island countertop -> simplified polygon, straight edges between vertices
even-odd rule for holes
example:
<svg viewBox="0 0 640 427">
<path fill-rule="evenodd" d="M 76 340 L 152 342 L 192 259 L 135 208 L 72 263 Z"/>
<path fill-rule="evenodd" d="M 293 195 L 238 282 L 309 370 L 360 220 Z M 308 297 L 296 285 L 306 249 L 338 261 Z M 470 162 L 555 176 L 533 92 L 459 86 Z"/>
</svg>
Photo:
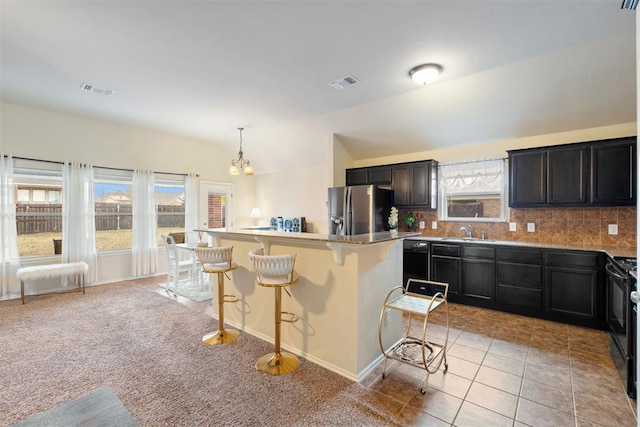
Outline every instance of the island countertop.
<svg viewBox="0 0 640 427">
<path fill-rule="evenodd" d="M 310 241 L 329 243 L 351 244 L 358 245 L 366 245 L 420 236 L 420 233 L 414 232 L 381 232 L 353 235 L 335 235 L 314 233 L 292 232 L 281 232 L 270 230 L 260 230 L 248 228 L 213 228 L 209 229 L 196 229 L 195 232 L 204 232 L 215 235 L 240 236 L 275 239 Z"/>
</svg>

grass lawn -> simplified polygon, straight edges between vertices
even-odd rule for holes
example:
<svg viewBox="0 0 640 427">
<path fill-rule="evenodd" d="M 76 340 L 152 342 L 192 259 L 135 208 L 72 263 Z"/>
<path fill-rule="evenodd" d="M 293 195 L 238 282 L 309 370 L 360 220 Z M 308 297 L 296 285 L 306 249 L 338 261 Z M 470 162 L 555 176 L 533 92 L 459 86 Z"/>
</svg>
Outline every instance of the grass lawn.
<svg viewBox="0 0 640 427">
<path fill-rule="evenodd" d="M 54 255 L 54 247 L 53 240 L 62 238 L 62 232 L 48 232 L 42 233 L 18 235 L 18 245 L 20 257 L 50 255 Z M 98 252 L 111 250 L 132 248 L 132 229 L 125 230 L 106 230 L 96 231 L 96 248 Z M 181 232 L 185 229 L 175 228 L 159 228 L 157 231 L 157 241 L 159 246 L 163 246 L 160 237 L 163 234 L 168 234 L 172 232 Z"/>
</svg>

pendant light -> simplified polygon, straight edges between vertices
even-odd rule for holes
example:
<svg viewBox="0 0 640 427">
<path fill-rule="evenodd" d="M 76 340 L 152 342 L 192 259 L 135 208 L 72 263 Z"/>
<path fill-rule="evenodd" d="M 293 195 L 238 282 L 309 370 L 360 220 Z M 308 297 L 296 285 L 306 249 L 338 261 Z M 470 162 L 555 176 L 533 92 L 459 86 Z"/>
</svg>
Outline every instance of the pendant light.
<svg viewBox="0 0 640 427">
<path fill-rule="evenodd" d="M 243 128 L 239 127 L 238 129 L 240 133 L 240 146 L 238 156 L 238 158 L 231 161 L 231 165 L 229 169 L 229 174 L 233 176 L 238 176 L 241 170 L 245 175 L 253 175 L 254 171 L 251 165 L 249 160 L 244 158 L 242 147 L 242 134 Z"/>
</svg>

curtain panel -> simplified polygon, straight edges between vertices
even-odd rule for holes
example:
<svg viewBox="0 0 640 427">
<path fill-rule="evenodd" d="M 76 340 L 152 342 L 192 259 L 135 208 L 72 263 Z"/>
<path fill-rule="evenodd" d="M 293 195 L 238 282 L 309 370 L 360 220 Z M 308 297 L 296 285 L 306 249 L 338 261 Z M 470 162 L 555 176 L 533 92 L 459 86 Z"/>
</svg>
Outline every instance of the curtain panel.
<svg viewBox="0 0 640 427">
<path fill-rule="evenodd" d="M 20 289 L 19 284 L 16 278 L 16 272 L 20 265 L 17 237 L 16 212 L 16 207 L 14 199 L 13 176 L 13 160 L 11 156 L 6 157 L 0 153 L 0 296 L 5 296 L 11 293 L 19 293 Z"/>
<path fill-rule="evenodd" d="M 158 263 L 157 216 L 155 202 L 155 183 L 153 171 L 143 170 L 135 170 L 133 174 L 133 224 L 132 259 L 132 273 L 133 277 L 153 274 L 157 271 Z"/>
<path fill-rule="evenodd" d="M 188 174 L 185 179 L 185 230 L 187 233 L 192 231 L 198 227 L 198 186 L 197 175 L 193 174 Z"/>
<path fill-rule="evenodd" d="M 97 259 L 95 221 L 95 210 L 93 190 L 94 186 L 94 172 L 92 166 L 78 163 L 64 163 L 63 171 L 62 240 L 62 262 L 74 262 L 83 261 L 88 264 L 89 270 L 85 277 L 86 283 L 94 283 L 97 279 Z"/>
</svg>

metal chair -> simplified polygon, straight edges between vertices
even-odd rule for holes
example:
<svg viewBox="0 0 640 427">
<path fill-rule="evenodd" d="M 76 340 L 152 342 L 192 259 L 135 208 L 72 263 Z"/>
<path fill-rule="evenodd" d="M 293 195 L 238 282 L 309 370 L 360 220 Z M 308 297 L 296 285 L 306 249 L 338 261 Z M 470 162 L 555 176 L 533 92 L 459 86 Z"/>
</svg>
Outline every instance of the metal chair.
<svg viewBox="0 0 640 427">
<path fill-rule="evenodd" d="M 196 256 L 202 265 L 202 270 L 204 273 L 217 274 L 218 280 L 218 316 L 219 330 L 204 335 L 202 340 L 205 344 L 212 345 L 226 344 L 235 341 L 239 336 L 240 332 L 237 330 L 225 330 L 224 325 L 224 302 L 229 303 L 239 301 L 238 297 L 234 295 L 229 295 L 224 293 L 224 280 L 225 274 L 238 268 L 238 265 L 232 261 L 232 256 L 233 246 L 228 246 L 224 247 L 195 247 Z"/>
<path fill-rule="evenodd" d="M 252 267 L 257 274 L 257 284 L 264 287 L 273 287 L 275 291 L 275 351 L 260 357 L 256 363 L 256 369 L 271 375 L 282 375 L 296 370 L 300 364 L 296 355 L 281 351 L 281 322 L 295 323 L 299 318 L 294 313 L 282 311 L 282 288 L 290 295 L 286 288 L 299 282 L 299 276 L 294 270 L 296 255 L 265 256 L 262 248 L 253 250 L 249 254 L 249 259 Z"/>
</svg>

